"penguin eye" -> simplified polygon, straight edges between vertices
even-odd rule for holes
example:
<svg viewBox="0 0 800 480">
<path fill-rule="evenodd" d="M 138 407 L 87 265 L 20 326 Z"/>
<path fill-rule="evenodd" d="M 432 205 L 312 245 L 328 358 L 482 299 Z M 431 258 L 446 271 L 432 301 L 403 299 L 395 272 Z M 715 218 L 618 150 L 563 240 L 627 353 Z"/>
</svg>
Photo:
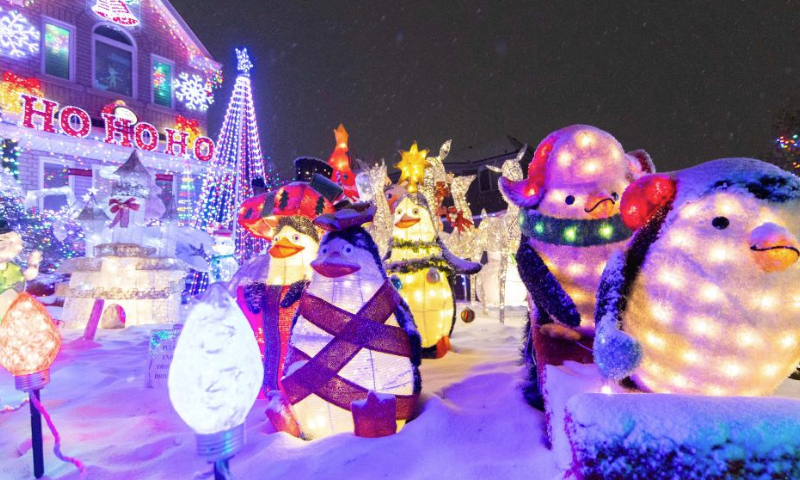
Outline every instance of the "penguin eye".
<svg viewBox="0 0 800 480">
<path fill-rule="evenodd" d="M 711 222 L 713 227 L 719 230 L 723 230 L 727 228 L 729 226 L 730 222 L 728 218 L 723 216 L 719 216 L 721 217 L 715 217 Z"/>
<path fill-rule="evenodd" d="M 419 214 L 419 210 L 418 208 L 414 208 L 412 212 L 413 215 L 415 215 Z"/>
<path fill-rule="evenodd" d="M 612 192 L 612 196 L 611 194 L 612 199 L 616 202 L 619 198 L 619 194 L 616 192 Z"/>
<path fill-rule="evenodd" d="M 402 214 L 403 211 L 402 208 L 399 208 L 396 210 L 397 214 Z"/>
<path fill-rule="evenodd" d="M 323 254 L 327 254 L 328 250 L 328 248 L 327 246 L 320 248 L 320 252 Z"/>
<path fill-rule="evenodd" d="M 292 240 L 295 242 L 299 242 L 300 240 L 300 236 L 299 234 L 295 234 L 294 236 L 293 234 Z"/>
<path fill-rule="evenodd" d="M 276 236 L 275 238 L 274 236 L 274 241 L 277 242 L 282 238 L 280 236 Z"/>
<path fill-rule="evenodd" d="M 574 204 L 575 200 L 575 197 L 572 195 L 568 195 L 565 199 L 565 203 L 568 205 L 570 205 Z"/>
<path fill-rule="evenodd" d="M 346 246 L 348 247 L 345 247 L 344 252 L 347 254 L 351 254 L 353 250 L 354 249 L 350 246 Z"/>
</svg>

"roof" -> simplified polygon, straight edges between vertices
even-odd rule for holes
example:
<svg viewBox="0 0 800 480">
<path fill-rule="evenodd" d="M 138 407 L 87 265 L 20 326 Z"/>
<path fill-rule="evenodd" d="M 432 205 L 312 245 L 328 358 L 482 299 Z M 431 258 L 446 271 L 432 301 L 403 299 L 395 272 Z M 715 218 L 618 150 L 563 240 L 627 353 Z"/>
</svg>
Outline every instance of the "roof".
<svg viewBox="0 0 800 480">
<path fill-rule="evenodd" d="M 185 48 L 189 51 L 190 63 L 195 67 L 204 70 L 213 70 L 217 71 L 221 69 L 221 64 L 213 59 L 210 53 L 196 35 L 186 23 L 181 16 L 168 0 L 151 0 L 151 6 L 159 15 L 161 20 L 165 22 L 165 27 L 184 44 Z"/>
</svg>

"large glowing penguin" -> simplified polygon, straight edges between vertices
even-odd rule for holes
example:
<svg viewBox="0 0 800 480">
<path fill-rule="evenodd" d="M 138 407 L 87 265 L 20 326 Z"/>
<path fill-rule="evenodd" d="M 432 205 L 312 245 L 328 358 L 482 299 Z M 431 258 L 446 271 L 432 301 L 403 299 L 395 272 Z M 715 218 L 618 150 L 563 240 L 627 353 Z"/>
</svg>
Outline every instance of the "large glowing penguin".
<svg viewBox="0 0 800 480">
<path fill-rule="evenodd" d="M 584 125 L 573 125 L 553 132 L 540 143 L 529 166 L 527 179 L 515 182 L 502 177 L 498 184 L 507 200 L 519 207 L 522 236 L 516 259 L 519 273 L 529 293 L 530 319 L 524 354 L 532 382 L 524 389 L 528 401 L 538 408 L 544 407 L 539 383 L 546 364 L 560 365 L 565 360 L 591 364 L 594 320 L 595 295 L 601 274 L 608 258 L 632 234 L 620 219 L 618 202 L 623 191 L 630 183 L 645 173 L 652 173 L 654 169 L 649 157 L 643 150 L 627 153 L 612 135 L 595 127 Z"/>
<path fill-rule="evenodd" d="M 422 339 L 423 356 L 427 358 L 441 358 L 450 348 L 449 338 L 454 325 L 455 315 L 455 303 L 452 288 L 455 273 L 473 274 L 479 272 L 482 265 L 458 258 L 447 249 L 440 239 L 426 201 L 421 194 L 409 193 L 402 197 L 396 205 L 393 215 L 394 226 L 387 263 L 387 271 L 397 276 L 401 282 L 400 293 L 411 309 Z"/>
<path fill-rule="evenodd" d="M 311 181 L 297 181 L 287 184 L 268 194 L 264 200 L 261 215 L 271 219 L 269 223 L 276 227 L 265 230 L 273 235 L 268 252 L 270 257 L 266 280 L 242 287 L 237 294 L 237 300 L 254 328 L 257 339 L 263 343 L 264 365 L 264 394 L 280 390 L 280 378 L 286 355 L 291 327 L 296 308 L 292 302 L 285 302 L 286 298 L 297 298 L 312 276 L 311 261 L 317 256 L 319 237 L 319 232 L 312 222 L 319 215 L 333 211 L 332 201 L 343 193 L 340 187 L 319 174 L 311 174 Z"/>
<path fill-rule="evenodd" d="M 347 209 L 319 217 L 314 223 L 330 231 L 322 238 L 318 256 L 311 264 L 315 273 L 300 300 L 290 342 L 291 347 L 282 384 L 303 437 L 309 439 L 345 432 L 354 432 L 362 436 L 380 436 L 393 433 L 413 416 L 421 384 L 418 368 L 420 361 L 420 340 L 410 311 L 385 273 L 376 244 L 361 224 L 370 220 L 374 211 L 374 207 L 363 212 Z"/>
<path fill-rule="evenodd" d="M 644 391 L 723 395 L 769 395 L 796 367 L 800 361 L 800 249 L 800 178 L 773 166 L 753 159 L 736 158 L 716 160 L 673 173 L 647 176 L 630 186 L 623 195 L 621 210 L 626 224 L 637 230 L 624 252 L 617 252 L 608 263 L 598 294 L 597 333 L 594 346 L 596 363 L 607 377 L 618 380 L 628 376 Z"/>
</svg>

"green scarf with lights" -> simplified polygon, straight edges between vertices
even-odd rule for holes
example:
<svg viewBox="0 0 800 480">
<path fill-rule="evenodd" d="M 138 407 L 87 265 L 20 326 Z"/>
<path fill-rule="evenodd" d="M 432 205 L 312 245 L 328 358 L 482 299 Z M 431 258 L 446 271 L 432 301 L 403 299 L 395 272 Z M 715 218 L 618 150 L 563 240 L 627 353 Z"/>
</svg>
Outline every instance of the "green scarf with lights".
<svg viewBox="0 0 800 480">
<path fill-rule="evenodd" d="M 551 244 L 579 247 L 586 247 L 616 243 L 627 239 L 632 235 L 632 231 L 625 226 L 619 214 L 604 219 L 592 220 L 579 220 L 558 218 L 546 216 L 535 210 L 523 210 L 520 214 L 520 223 L 523 234 L 533 239 Z"/>
</svg>

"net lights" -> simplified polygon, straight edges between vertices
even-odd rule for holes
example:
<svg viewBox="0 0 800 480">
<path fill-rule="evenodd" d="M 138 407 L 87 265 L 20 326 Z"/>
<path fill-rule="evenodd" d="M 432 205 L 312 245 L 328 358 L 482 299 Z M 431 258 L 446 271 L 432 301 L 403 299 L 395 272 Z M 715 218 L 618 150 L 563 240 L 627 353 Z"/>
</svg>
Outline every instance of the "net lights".
<svg viewBox="0 0 800 480">
<path fill-rule="evenodd" d="M 245 444 L 244 420 L 257 397 L 263 378 L 260 350 L 249 324 L 241 310 L 219 282 L 211 285 L 190 312 L 176 346 L 168 377 L 169 398 L 177 413 L 197 433 L 197 450 L 199 455 L 214 464 L 218 478 L 231 478 L 228 469 L 228 462 Z"/>
</svg>

